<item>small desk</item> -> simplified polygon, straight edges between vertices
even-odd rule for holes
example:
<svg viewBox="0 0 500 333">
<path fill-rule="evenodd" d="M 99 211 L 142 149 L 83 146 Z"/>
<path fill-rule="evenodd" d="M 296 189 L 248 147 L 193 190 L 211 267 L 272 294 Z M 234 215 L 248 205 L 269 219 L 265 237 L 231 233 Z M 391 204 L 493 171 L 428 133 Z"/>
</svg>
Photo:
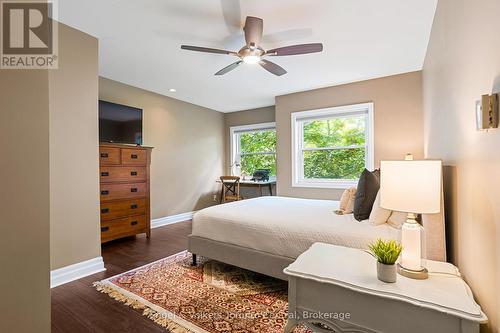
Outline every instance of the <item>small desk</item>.
<svg viewBox="0 0 500 333">
<path fill-rule="evenodd" d="M 276 181 L 275 179 L 271 179 L 267 181 L 262 181 L 244 180 L 240 180 L 240 187 L 258 187 L 260 191 L 260 196 L 263 196 L 262 188 L 266 186 L 269 190 L 270 195 L 273 196 L 273 191 L 272 189 L 273 185 L 276 185 Z M 221 190 L 220 198 L 220 202 L 222 202 L 222 192 Z M 222 181 L 218 180 L 216 181 L 219 183 Z"/>
<path fill-rule="evenodd" d="M 388 284 L 378 280 L 376 274 L 376 261 L 371 255 L 361 250 L 320 243 L 316 243 L 283 271 L 289 276 L 289 317 L 285 332 L 290 333 L 298 323 L 304 323 L 309 326 L 317 322 L 331 328 L 336 332 L 405 333 L 437 332 L 444 333 L 479 333 L 479 323 L 487 323 L 487 317 L 476 303 L 468 286 L 459 276 L 458 268 L 448 263 L 428 260 L 429 280 L 414 280 L 398 275 L 396 283 Z M 331 332 L 322 328 L 314 327 L 314 332 Z"/>
</svg>

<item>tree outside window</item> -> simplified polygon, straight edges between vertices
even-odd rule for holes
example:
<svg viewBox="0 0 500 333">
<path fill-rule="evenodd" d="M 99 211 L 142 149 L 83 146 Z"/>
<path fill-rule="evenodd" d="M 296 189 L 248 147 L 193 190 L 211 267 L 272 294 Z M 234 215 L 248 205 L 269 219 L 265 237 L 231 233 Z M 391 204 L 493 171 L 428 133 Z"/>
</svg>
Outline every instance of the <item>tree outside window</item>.
<svg viewBox="0 0 500 333">
<path fill-rule="evenodd" d="M 242 174 L 251 175 L 258 169 L 267 169 L 271 170 L 270 177 L 276 177 L 276 132 L 274 123 L 261 124 L 233 127 L 231 129 L 231 148 L 232 152 L 231 157 L 232 173 L 238 175 Z"/>
<path fill-rule="evenodd" d="M 240 134 L 240 156 L 241 172 L 251 176 L 256 169 L 267 169 L 271 170 L 271 176 L 276 176 L 276 130 L 264 130 L 266 131 L 246 132 Z"/>
<path fill-rule="evenodd" d="M 371 103 L 292 113 L 292 124 L 293 186 L 304 187 L 344 188 L 355 185 L 365 167 L 369 169 L 373 168 L 373 107 Z"/>
<path fill-rule="evenodd" d="M 304 141 L 302 150 L 304 165 L 304 177 L 307 179 L 357 179 L 365 167 L 365 129 L 366 115 L 337 118 L 322 120 L 317 120 L 304 123 L 303 130 L 303 135 Z"/>
</svg>

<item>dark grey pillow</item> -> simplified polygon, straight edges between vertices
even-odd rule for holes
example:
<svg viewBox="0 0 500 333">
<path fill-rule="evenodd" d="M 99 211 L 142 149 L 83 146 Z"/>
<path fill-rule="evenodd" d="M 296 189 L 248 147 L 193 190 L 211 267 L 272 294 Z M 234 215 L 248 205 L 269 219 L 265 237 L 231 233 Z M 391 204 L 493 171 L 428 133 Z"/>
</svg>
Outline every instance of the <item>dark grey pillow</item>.
<svg viewBox="0 0 500 333">
<path fill-rule="evenodd" d="M 380 187 L 379 177 L 380 173 L 378 169 L 373 172 L 368 171 L 370 170 L 365 169 L 362 173 L 359 180 L 356 194 L 355 199 L 353 211 L 354 218 L 359 221 L 365 220 L 369 218 L 375 199 Z"/>
</svg>

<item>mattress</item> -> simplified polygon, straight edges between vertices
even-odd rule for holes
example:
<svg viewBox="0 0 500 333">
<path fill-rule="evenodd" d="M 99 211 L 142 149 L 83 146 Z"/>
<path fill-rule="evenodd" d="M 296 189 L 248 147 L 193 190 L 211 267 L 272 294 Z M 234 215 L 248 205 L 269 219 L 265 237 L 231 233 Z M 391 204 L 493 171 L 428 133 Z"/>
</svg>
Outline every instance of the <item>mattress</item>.
<svg viewBox="0 0 500 333">
<path fill-rule="evenodd" d="M 335 214 L 334 210 L 338 209 L 339 202 L 330 200 L 317 200 L 280 197 L 259 197 L 215 206 L 204 209 L 196 213 L 193 218 L 192 235 L 244 247 L 295 259 L 315 242 L 320 242 L 355 248 L 366 249 L 370 243 L 378 239 L 399 239 L 399 230 L 385 224 L 377 226 L 370 225 L 367 220 L 359 222 L 355 220 L 352 214 L 342 215 Z"/>
</svg>

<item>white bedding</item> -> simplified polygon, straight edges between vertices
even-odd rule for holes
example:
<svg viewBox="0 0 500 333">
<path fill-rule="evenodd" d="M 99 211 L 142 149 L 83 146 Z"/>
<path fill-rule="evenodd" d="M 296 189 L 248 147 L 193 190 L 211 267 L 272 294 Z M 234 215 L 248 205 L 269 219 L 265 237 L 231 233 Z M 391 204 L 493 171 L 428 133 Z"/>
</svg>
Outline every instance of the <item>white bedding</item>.
<svg viewBox="0 0 500 333">
<path fill-rule="evenodd" d="M 352 214 L 344 215 L 338 215 L 333 212 L 339 205 L 339 201 L 302 199 L 282 197 L 260 197 L 206 208 L 196 213 L 193 218 L 193 235 L 291 258 L 296 258 L 314 243 L 319 242 L 364 249 L 372 242 L 378 238 L 387 239 L 398 239 L 398 230 L 386 224 L 375 226 L 370 225 L 367 220 L 360 222 L 356 221 Z"/>
</svg>

